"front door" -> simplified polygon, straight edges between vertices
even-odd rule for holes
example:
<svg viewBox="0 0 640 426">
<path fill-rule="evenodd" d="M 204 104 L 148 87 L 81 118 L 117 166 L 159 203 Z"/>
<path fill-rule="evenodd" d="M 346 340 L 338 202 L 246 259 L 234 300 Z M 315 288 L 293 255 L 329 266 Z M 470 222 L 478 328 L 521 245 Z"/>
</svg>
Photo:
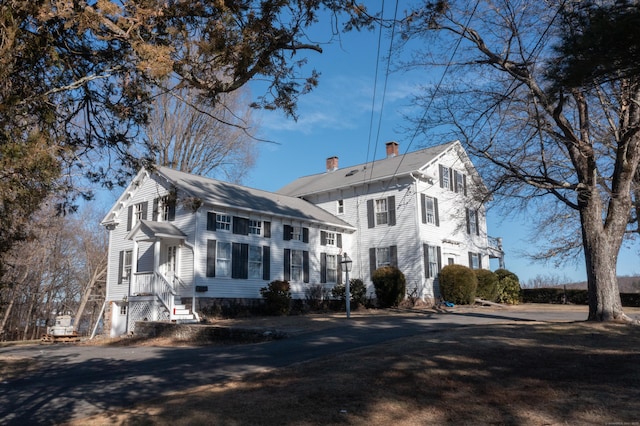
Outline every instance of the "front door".
<svg viewBox="0 0 640 426">
<path fill-rule="evenodd" d="M 167 246 L 166 250 L 164 266 L 164 274 L 168 281 L 173 285 L 176 274 L 177 266 L 178 250 L 178 246 L 174 245 L 170 245 L 172 246 Z"/>
</svg>

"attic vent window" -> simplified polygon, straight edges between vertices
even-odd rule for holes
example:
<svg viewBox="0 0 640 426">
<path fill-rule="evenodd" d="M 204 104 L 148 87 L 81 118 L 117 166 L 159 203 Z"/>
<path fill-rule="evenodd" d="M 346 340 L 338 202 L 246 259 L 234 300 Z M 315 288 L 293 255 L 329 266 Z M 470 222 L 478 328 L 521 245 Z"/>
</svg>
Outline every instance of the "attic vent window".
<svg viewBox="0 0 640 426">
<path fill-rule="evenodd" d="M 354 169 L 350 171 L 344 176 L 347 177 L 352 176 L 356 174 L 360 170 L 356 169 Z"/>
</svg>

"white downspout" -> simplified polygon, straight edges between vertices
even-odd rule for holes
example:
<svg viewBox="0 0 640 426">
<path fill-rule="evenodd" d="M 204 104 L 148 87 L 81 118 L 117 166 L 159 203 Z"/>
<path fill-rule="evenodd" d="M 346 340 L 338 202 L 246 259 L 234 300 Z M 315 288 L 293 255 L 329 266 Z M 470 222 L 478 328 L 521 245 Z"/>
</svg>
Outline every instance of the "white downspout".
<svg viewBox="0 0 640 426">
<path fill-rule="evenodd" d="M 414 172 L 411 172 L 410 175 L 414 181 L 415 195 L 415 204 L 416 208 L 415 210 L 414 219 L 416 223 L 416 228 L 418 235 L 417 241 L 418 247 L 417 246 L 418 252 L 422 251 L 423 244 L 421 232 L 421 222 L 420 218 L 421 212 L 421 199 L 418 185 L 419 179 L 418 177 L 414 176 Z M 424 261 L 421 261 L 422 267 L 422 273 L 420 274 L 419 281 L 417 281 L 416 285 L 421 285 L 422 289 L 420 293 L 420 298 L 423 302 L 425 297 L 426 283 L 426 272 L 423 268 L 428 268 L 428 265 L 424 265 Z M 424 253 L 423 258 L 424 260 Z"/>
</svg>

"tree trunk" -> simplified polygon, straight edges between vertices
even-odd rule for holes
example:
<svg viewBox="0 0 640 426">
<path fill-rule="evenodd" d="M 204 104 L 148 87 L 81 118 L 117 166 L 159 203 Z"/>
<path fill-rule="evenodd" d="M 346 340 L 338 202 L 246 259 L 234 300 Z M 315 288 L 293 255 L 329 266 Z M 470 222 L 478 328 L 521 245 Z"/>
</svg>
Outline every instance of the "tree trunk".
<svg viewBox="0 0 640 426">
<path fill-rule="evenodd" d="M 624 233 L 624 229 L 613 232 L 603 226 L 600 209 L 589 201 L 581 210 L 581 220 L 583 247 L 586 266 L 588 289 L 589 312 L 588 321 L 610 321 L 631 322 L 635 321 L 624 314 L 622 307 L 617 279 L 617 260 Z"/>
</svg>

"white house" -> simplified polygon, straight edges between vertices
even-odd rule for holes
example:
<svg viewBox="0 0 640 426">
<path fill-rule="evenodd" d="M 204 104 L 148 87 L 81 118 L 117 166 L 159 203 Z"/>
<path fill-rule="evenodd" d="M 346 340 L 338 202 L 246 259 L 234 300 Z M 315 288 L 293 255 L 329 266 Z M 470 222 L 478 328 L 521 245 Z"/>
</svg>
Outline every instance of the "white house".
<svg viewBox="0 0 640 426">
<path fill-rule="evenodd" d="M 438 296 L 437 275 L 443 265 L 460 264 L 474 268 L 489 268 L 489 258 L 502 258 L 502 251 L 498 244 L 489 244 L 484 203 L 487 193 L 481 179 L 460 143 L 457 141 L 400 155 L 398 143 L 387 142 L 385 159 L 339 169 L 337 157 L 327 158 L 325 172 L 300 178 L 281 189 L 279 193 L 301 198 L 333 214 L 355 227 L 356 232 L 345 249 L 354 261 L 352 276 L 361 278 L 369 284 L 372 272 L 379 267 L 390 264 L 396 266 L 406 275 L 408 291 L 421 298 L 433 298 Z"/>
<path fill-rule="evenodd" d="M 490 256 L 498 256 L 502 253 L 488 245 L 484 206 L 477 194 L 486 192 L 476 172 L 460 144 L 455 142 L 398 156 L 398 145 L 391 141 L 387 146 L 387 158 L 370 163 L 339 169 L 337 156 L 327 159 L 327 171 L 298 179 L 275 193 L 258 190 L 181 172 L 164 167 L 140 171 L 101 222 L 110 232 L 108 263 L 106 328 L 114 336 L 133 332 L 136 320 L 192 320 L 197 318 L 197 309 L 214 300 L 243 300 L 260 298 L 259 290 L 273 280 L 288 280 L 294 297 L 302 298 L 310 284 L 324 284 L 328 289 L 345 279 L 340 263 L 346 252 L 354 262 L 350 278 L 361 278 L 369 285 L 372 271 L 383 265 L 396 265 L 405 273 L 410 293 L 425 298 L 437 297 L 438 291 L 434 281 L 442 265 L 453 263 L 468 265 L 473 268 L 488 267 Z"/>
</svg>

